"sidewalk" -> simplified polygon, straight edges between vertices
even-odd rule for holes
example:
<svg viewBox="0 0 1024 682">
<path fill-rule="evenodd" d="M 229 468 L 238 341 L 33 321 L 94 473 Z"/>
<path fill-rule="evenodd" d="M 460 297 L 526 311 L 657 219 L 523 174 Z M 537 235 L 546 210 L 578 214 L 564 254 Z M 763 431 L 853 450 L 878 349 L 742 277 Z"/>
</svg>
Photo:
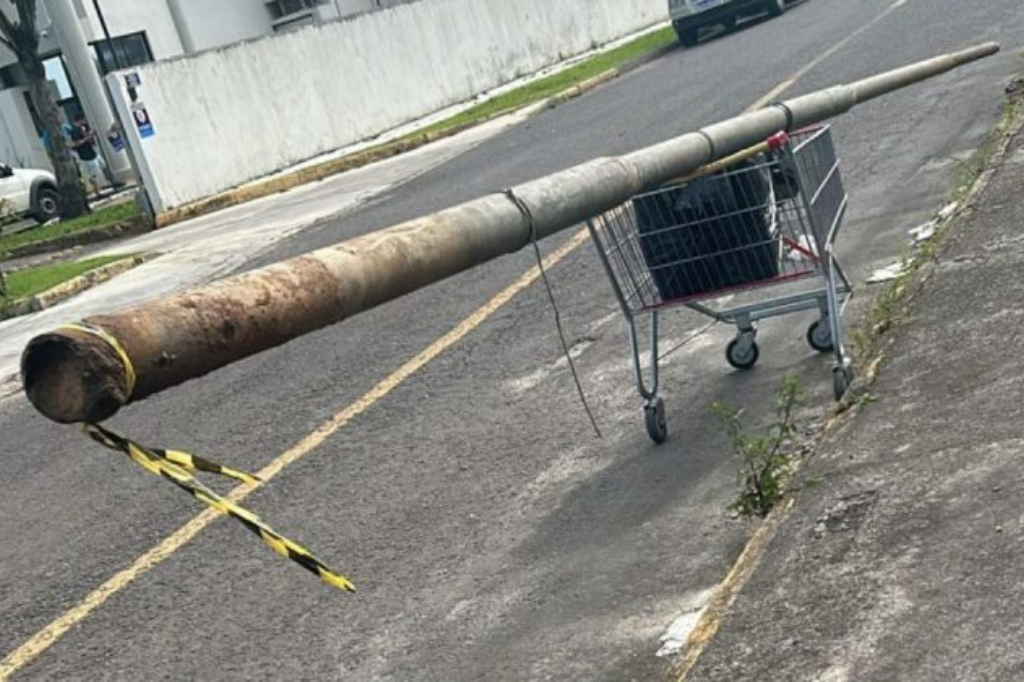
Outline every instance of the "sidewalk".
<svg viewBox="0 0 1024 682">
<path fill-rule="evenodd" d="M 991 181 L 976 200 L 974 212 L 961 218 L 912 308 L 912 319 L 896 327 L 871 392 L 878 397 L 823 444 L 799 477 L 807 484 L 748 582 L 727 611 L 718 633 L 686 680 L 858 680 L 1024 680 L 1024 418 L 1024 358 L 1019 337 L 1024 318 L 1024 133 L 1017 134 Z"/>
</svg>

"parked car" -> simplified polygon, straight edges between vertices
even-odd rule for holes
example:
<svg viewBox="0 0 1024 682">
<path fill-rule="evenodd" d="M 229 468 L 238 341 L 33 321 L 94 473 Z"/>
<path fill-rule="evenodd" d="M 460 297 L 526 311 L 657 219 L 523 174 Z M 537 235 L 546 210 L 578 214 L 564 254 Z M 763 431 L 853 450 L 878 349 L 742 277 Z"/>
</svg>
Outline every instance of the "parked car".
<svg viewBox="0 0 1024 682">
<path fill-rule="evenodd" d="M 772 16 L 779 16 L 785 12 L 788 0 L 669 0 L 669 10 L 672 23 L 681 43 L 686 46 L 693 46 L 699 42 L 701 28 L 717 25 L 722 25 L 728 30 L 732 29 L 740 17 L 760 14 L 766 12 Z"/>
<path fill-rule="evenodd" d="M 13 216 L 32 218 L 41 224 L 59 217 L 59 198 L 56 179 L 52 173 L 44 170 L 19 169 L 0 162 L 0 218 Z"/>
</svg>

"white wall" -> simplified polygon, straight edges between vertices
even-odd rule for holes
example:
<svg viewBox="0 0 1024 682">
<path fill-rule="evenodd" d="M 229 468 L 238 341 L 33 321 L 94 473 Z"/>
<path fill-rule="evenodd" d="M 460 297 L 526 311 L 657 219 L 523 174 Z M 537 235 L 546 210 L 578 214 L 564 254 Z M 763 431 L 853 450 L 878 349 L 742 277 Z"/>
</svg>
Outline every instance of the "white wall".
<svg viewBox="0 0 1024 682">
<path fill-rule="evenodd" d="M 167 0 L 168 6 L 176 21 L 185 51 L 192 53 L 272 33 L 271 15 L 262 0 Z"/>
<path fill-rule="evenodd" d="M 14 88 L 0 91 L 0 161 L 17 167 L 51 169 L 51 165 L 41 142 L 36 133 L 25 99 L 25 88 Z"/>
<path fill-rule="evenodd" d="M 346 21 L 319 25 L 178 60 L 143 66 L 140 94 L 152 118 L 157 135 L 139 142 L 155 181 L 159 207 L 164 210 L 209 196 L 279 169 L 372 136 L 556 62 L 665 19 L 665 0 L 426 0 Z"/>
</svg>

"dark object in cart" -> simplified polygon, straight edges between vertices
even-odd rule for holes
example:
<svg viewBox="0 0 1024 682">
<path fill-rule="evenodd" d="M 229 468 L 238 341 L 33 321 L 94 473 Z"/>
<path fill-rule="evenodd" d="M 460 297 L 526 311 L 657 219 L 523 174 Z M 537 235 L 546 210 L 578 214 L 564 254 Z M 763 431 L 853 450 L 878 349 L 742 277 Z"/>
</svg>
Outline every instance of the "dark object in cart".
<svg viewBox="0 0 1024 682">
<path fill-rule="evenodd" d="M 739 163 L 728 173 L 722 172 L 664 191 L 639 197 L 634 200 L 641 251 L 662 299 L 668 301 L 683 299 L 700 293 L 740 286 L 777 276 L 779 272 L 777 250 L 770 229 L 766 208 L 770 188 L 762 172 L 750 160 Z"/>
</svg>

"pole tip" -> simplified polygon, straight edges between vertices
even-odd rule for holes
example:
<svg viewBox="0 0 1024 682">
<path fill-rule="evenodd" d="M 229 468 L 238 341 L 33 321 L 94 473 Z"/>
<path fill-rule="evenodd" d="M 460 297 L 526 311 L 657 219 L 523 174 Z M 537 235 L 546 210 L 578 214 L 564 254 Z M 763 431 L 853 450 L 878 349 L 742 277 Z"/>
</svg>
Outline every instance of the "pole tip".
<svg viewBox="0 0 1024 682">
<path fill-rule="evenodd" d="M 26 348 L 21 359 L 21 374 L 25 393 L 32 405 L 46 417 L 58 423 L 69 424 L 86 422 L 98 423 L 114 415 L 129 400 L 128 385 L 123 364 L 113 349 L 95 337 L 71 330 L 62 330 L 35 337 Z"/>
</svg>

